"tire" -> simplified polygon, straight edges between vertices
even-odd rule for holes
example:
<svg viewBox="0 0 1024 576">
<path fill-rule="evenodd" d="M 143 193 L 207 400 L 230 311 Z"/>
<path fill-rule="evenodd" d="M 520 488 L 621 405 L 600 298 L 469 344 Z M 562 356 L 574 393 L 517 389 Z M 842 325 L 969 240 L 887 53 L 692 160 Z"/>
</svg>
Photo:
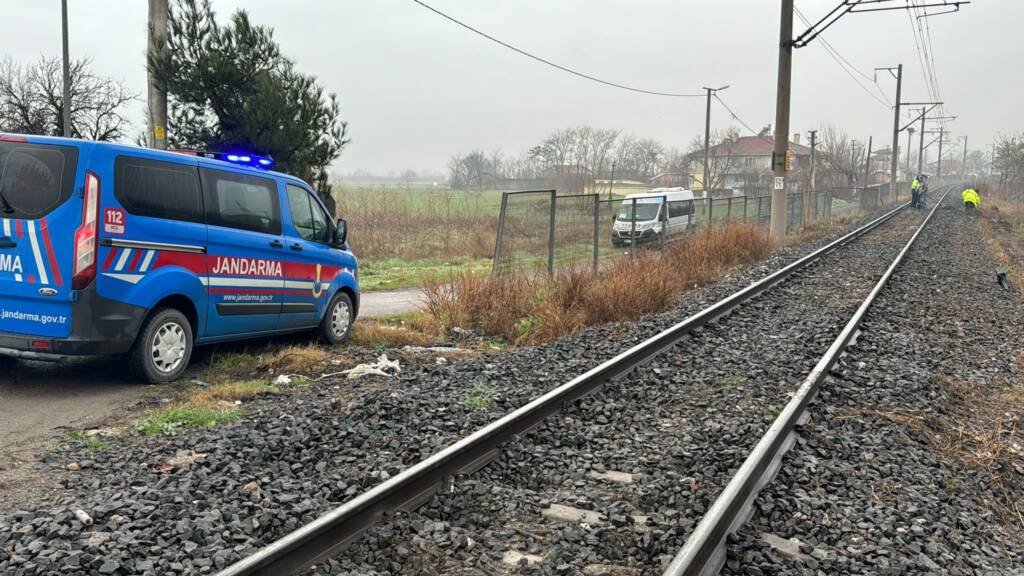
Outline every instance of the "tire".
<svg viewBox="0 0 1024 576">
<path fill-rule="evenodd" d="M 172 308 L 163 308 L 152 311 L 144 323 L 128 356 L 135 375 L 152 383 L 170 383 L 181 377 L 188 365 L 191 357 L 194 340 L 191 324 L 182 312 Z M 158 337 L 162 342 L 158 343 Z"/>
<path fill-rule="evenodd" d="M 345 292 L 339 291 L 330 301 L 319 329 L 319 334 L 324 340 L 333 345 L 341 344 L 348 338 L 353 320 L 353 305 L 351 299 Z"/>
</svg>

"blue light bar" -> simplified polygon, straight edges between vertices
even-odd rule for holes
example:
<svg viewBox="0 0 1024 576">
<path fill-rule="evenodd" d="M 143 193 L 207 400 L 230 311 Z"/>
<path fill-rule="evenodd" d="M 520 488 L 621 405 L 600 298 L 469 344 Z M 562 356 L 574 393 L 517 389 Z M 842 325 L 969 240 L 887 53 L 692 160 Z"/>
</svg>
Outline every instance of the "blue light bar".
<svg viewBox="0 0 1024 576">
<path fill-rule="evenodd" d="M 257 168 L 266 169 L 272 168 L 276 163 L 270 156 L 261 156 L 249 153 L 235 153 L 213 152 L 201 152 L 197 154 L 205 157 L 224 161 L 235 164 Z"/>
</svg>

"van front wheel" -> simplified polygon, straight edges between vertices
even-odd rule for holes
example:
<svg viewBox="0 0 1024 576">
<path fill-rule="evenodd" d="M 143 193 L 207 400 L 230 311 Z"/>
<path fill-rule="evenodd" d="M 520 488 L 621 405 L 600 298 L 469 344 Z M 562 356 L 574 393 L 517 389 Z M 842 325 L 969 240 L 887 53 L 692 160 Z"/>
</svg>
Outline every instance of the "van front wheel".
<svg viewBox="0 0 1024 576">
<path fill-rule="evenodd" d="M 188 366 L 193 346 L 193 336 L 191 326 L 187 318 L 178 310 L 171 308 L 164 308 L 153 311 L 144 323 L 136 342 L 129 355 L 136 374 L 152 383 L 168 383 L 177 380 Z"/>
<path fill-rule="evenodd" d="M 320 330 L 321 336 L 332 345 L 342 344 L 348 337 L 352 326 L 353 307 L 351 299 L 345 292 L 339 291 L 330 302 L 323 319 Z"/>
</svg>

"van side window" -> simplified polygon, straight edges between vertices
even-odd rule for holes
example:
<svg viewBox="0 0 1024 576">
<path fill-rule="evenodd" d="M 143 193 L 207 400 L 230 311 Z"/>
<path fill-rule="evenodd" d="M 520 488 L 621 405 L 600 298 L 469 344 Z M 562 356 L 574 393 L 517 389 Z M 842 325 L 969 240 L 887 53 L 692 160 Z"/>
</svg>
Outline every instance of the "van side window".
<svg viewBox="0 0 1024 576">
<path fill-rule="evenodd" d="M 6 210 L 1 217 L 20 219 L 33 219 L 42 217 L 70 198 L 73 189 L 79 151 L 74 147 L 8 142 L 0 142 L 0 191 L 6 203 L 0 202 L 0 210 Z"/>
<path fill-rule="evenodd" d="M 292 221 L 301 238 L 314 242 L 329 243 L 330 239 L 330 228 L 328 222 L 320 205 L 307 190 L 295 185 L 287 184 L 286 187 Z"/>
<path fill-rule="evenodd" d="M 685 200 L 669 201 L 669 209 L 670 217 L 679 217 L 688 215 L 693 213 L 693 206 L 692 201 Z"/>
<path fill-rule="evenodd" d="M 279 200 L 276 182 L 271 179 L 203 168 L 200 171 L 202 178 L 206 209 L 207 224 L 212 225 L 277 235 L 281 233 L 281 224 Z"/>
<path fill-rule="evenodd" d="M 143 159 L 127 156 L 118 156 L 115 160 L 115 176 L 114 195 L 130 214 L 165 219 L 195 222 L 203 222 L 202 203 L 197 168 L 193 166 Z"/>
</svg>

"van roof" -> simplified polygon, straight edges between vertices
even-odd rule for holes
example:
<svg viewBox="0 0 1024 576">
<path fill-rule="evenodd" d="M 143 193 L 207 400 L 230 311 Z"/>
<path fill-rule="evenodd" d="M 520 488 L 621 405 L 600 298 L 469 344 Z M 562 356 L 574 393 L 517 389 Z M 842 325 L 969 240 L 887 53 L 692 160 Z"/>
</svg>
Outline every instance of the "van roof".
<svg viewBox="0 0 1024 576">
<path fill-rule="evenodd" d="M 256 175 L 268 175 L 303 182 L 300 178 L 284 173 L 271 170 L 263 170 L 251 167 L 196 155 L 196 156 L 187 155 L 176 151 L 167 151 L 141 147 L 133 145 L 71 138 L 8 133 L 0 132 L 0 135 L 27 139 L 29 143 L 51 144 L 69 146 L 80 148 L 87 146 L 105 147 L 141 158 L 157 160 L 180 160 L 184 157 L 195 159 L 199 166 L 214 168 L 223 168 L 227 167 Z"/>
<path fill-rule="evenodd" d="M 689 189 L 681 188 L 657 188 L 646 192 L 638 193 L 632 193 L 625 196 L 626 199 L 639 198 L 655 198 L 663 196 L 686 196 L 689 198 L 693 198 L 693 193 Z"/>
</svg>

